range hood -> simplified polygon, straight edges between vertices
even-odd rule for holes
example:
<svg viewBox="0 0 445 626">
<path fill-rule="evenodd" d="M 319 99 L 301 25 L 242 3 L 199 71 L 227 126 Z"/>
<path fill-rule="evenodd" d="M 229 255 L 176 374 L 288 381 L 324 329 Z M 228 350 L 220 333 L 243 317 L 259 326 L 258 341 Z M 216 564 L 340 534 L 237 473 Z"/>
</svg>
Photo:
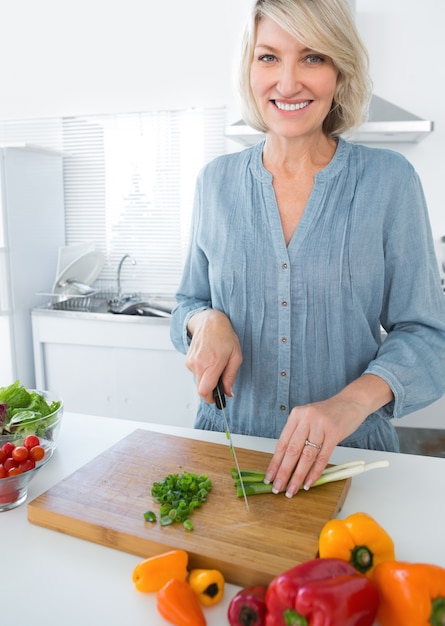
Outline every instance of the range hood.
<svg viewBox="0 0 445 626">
<path fill-rule="evenodd" d="M 420 118 L 397 106 L 373 94 L 370 103 L 368 121 L 362 124 L 348 140 L 359 143 L 418 143 L 434 130 L 434 123 Z M 248 126 L 241 120 L 226 127 L 225 136 L 244 146 L 251 146 L 263 138 L 264 134 Z"/>
</svg>

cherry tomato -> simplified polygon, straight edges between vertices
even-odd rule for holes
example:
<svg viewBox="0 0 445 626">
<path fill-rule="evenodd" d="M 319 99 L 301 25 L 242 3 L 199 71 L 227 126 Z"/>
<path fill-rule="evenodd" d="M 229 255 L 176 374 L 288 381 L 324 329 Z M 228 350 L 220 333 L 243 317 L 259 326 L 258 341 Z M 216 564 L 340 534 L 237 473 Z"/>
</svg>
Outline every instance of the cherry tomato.
<svg viewBox="0 0 445 626">
<path fill-rule="evenodd" d="M 10 469 L 18 466 L 18 463 L 11 457 L 10 457 L 5 460 L 4 465 L 4 466 L 8 473 Z"/>
<path fill-rule="evenodd" d="M 36 465 L 36 463 L 32 458 L 28 458 L 23 462 L 19 463 L 18 467 L 20 468 L 23 473 L 30 470 L 34 469 Z"/>
<path fill-rule="evenodd" d="M 11 488 L 5 491 L 2 491 L 0 495 L 0 504 L 8 504 L 15 501 L 18 498 L 19 494 L 18 490 L 13 488 L 12 489 L 12 485 Z"/>
<path fill-rule="evenodd" d="M 11 455 L 13 459 L 19 463 L 23 462 L 27 459 L 29 454 L 29 450 L 24 446 L 16 446 L 12 451 Z"/>
<path fill-rule="evenodd" d="M 24 440 L 23 445 L 29 450 L 36 446 L 40 445 L 40 441 L 38 437 L 35 435 L 28 435 Z"/>
<path fill-rule="evenodd" d="M 19 475 L 23 473 L 18 466 L 16 467 L 11 467 L 8 471 L 8 477 Z"/>
<path fill-rule="evenodd" d="M 3 446 L 2 448 L 6 455 L 6 457 L 10 457 L 13 449 L 15 448 L 15 444 L 11 442 L 6 442 Z"/>
<path fill-rule="evenodd" d="M 18 475 L 34 469 L 37 462 L 41 461 L 45 456 L 45 450 L 40 444 L 40 440 L 38 436 L 34 435 L 28 435 L 24 440 L 22 445 L 17 445 L 12 442 L 7 442 L 0 447 L 0 479 Z"/>
<path fill-rule="evenodd" d="M 34 446 L 29 452 L 29 457 L 35 461 L 39 461 L 43 459 L 45 455 L 45 453 L 44 448 L 40 446 Z"/>
</svg>

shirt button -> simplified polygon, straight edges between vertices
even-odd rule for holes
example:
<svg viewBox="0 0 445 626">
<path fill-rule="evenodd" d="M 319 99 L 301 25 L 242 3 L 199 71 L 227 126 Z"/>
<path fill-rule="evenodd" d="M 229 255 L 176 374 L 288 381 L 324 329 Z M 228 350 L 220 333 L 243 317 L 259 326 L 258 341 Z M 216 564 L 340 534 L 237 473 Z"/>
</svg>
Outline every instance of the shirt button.
<svg viewBox="0 0 445 626">
<path fill-rule="evenodd" d="M 286 377 L 287 375 L 286 371 L 284 370 L 283 369 L 280 373 L 281 377 Z"/>
<path fill-rule="evenodd" d="M 282 411 L 286 411 L 286 406 L 284 405 L 280 405 L 280 410 Z"/>
<path fill-rule="evenodd" d="M 286 337 L 282 337 L 281 339 L 281 343 L 284 344 L 288 343 L 287 342 L 287 338 Z"/>
<path fill-rule="evenodd" d="M 281 304 L 283 307 L 287 307 L 288 306 L 288 302 L 284 300 L 284 302 L 283 300 Z"/>
<path fill-rule="evenodd" d="M 288 264 L 287 263 L 283 263 L 282 265 L 282 269 L 285 270 L 289 269 L 288 268 Z"/>
</svg>

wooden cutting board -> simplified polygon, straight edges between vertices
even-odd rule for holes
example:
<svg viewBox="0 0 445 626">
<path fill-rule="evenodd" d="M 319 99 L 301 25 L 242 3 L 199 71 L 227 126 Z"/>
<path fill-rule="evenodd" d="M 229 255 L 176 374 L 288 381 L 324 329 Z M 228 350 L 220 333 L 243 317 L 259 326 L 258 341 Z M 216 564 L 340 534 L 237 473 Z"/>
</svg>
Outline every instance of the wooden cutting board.
<svg viewBox="0 0 445 626">
<path fill-rule="evenodd" d="M 27 509 L 29 522 L 146 558 L 177 547 L 188 551 L 190 568 L 218 568 L 229 582 L 242 586 L 257 584 L 267 585 L 275 576 L 299 563 L 317 557 L 318 537 L 322 526 L 341 509 L 350 485 L 350 479 L 317 487 L 289 499 L 282 494 L 257 495 L 249 498 L 249 512 L 245 507 L 244 498 L 237 498 L 230 472 L 233 462 L 229 446 L 169 435 L 138 429 L 78 470 L 29 503 Z M 151 496 L 152 484 L 170 474 L 184 471 L 208 475 L 212 482 L 212 490 L 205 504 L 191 515 L 195 530 L 187 532 L 180 523 L 165 527 L 144 521 L 143 513 L 148 510 L 159 511 Z M 240 468 L 264 471 L 272 454 L 236 448 Z"/>
</svg>

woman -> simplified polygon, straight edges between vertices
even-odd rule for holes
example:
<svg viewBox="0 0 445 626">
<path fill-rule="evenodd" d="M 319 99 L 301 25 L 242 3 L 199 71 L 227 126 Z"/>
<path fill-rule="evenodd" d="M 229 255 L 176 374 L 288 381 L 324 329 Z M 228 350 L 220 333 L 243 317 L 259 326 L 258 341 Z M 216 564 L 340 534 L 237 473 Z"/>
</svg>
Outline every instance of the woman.
<svg viewBox="0 0 445 626">
<path fill-rule="evenodd" d="M 267 135 L 264 142 L 235 154 L 221 156 L 202 169 L 197 184 L 190 248 L 172 320 L 171 337 L 177 349 L 187 354 L 186 364 L 194 374 L 201 401 L 195 425 L 203 429 L 224 430 L 223 418 L 213 402 L 213 391 L 220 377 L 228 399 L 226 411 L 232 432 L 280 438 L 265 477 L 276 493 L 283 491 L 291 498 L 303 484 L 307 490 L 323 471 L 336 445 L 398 451 L 398 438 L 390 420 L 425 407 L 445 393 L 445 306 L 421 182 L 409 162 L 397 152 L 354 145 L 339 136 L 359 125 L 370 94 L 366 55 L 345 0 L 257 0 L 245 35 L 241 68 L 241 92 L 245 106 L 244 120 Z M 388 335 L 382 341 L 382 326 Z"/>
</svg>

